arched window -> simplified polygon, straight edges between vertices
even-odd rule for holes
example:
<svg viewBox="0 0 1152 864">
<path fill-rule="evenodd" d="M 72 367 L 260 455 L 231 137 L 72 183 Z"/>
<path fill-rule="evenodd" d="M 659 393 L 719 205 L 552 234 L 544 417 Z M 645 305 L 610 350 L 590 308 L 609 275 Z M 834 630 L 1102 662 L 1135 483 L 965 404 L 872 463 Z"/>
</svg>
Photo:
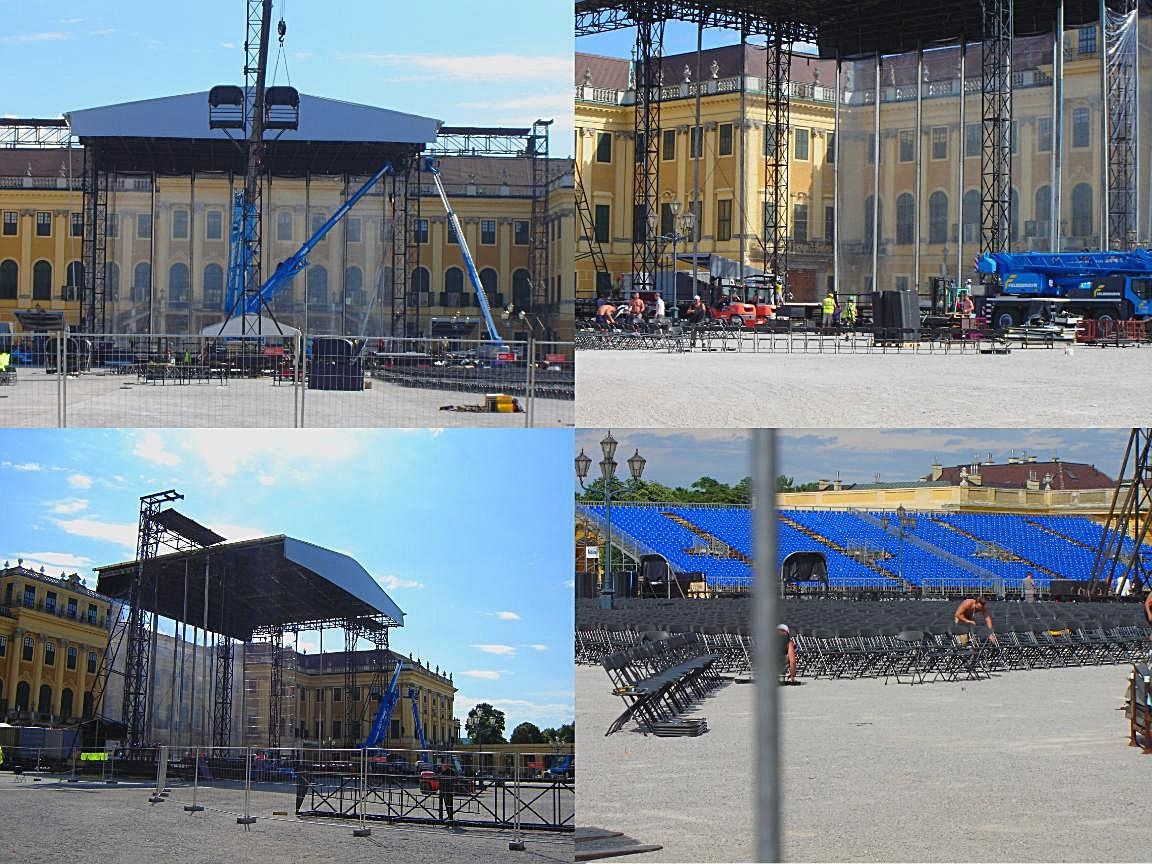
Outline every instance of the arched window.
<svg viewBox="0 0 1152 864">
<path fill-rule="evenodd" d="M 64 293 L 67 300 L 75 300 L 79 295 L 79 291 L 83 285 L 84 275 L 83 264 L 78 261 L 72 261 L 67 265 L 66 272 Z"/>
<path fill-rule="evenodd" d="M 278 212 L 276 219 L 276 238 L 278 241 L 291 242 L 293 239 L 293 215 L 291 211 L 287 210 L 282 210 Z"/>
<path fill-rule="evenodd" d="M 221 264 L 211 263 L 205 266 L 203 272 L 202 296 L 204 308 L 217 309 L 222 307 L 224 300 L 224 273 Z"/>
<path fill-rule="evenodd" d="M 479 272 L 480 281 L 490 304 L 496 304 L 499 284 L 499 277 L 497 271 L 492 268 L 485 268 Z"/>
<path fill-rule="evenodd" d="M 514 271 L 512 282 L 513 304 L 517 309 L 527 309 L 531 307 L 531 285 L 528 270 L 521 268 Z"/>
<path fill-rule="evenodd" d="M 17 300 L 18 280 L 19 268 L 16 261 L 10 259 L 0 262 L 0 300 Z"/>
<path fill-rule="evenodd" d="M 459 294 L 463 292 L 463 272 L 460 268 L 452 267 L 445 272 L 445 292 Z"/>
<path fill-rule="evenodd" d="M 936 244 L 948 243 L 949 207 L 948 193 L 941 191 L 936 191 L 929 197 L 929 243 Z"/>
<path fill-rule="evenodd" d="M 70 719 L 73 712 L 73 702 L 74 696 L 73 691 L 69 688 L 62 689 L 61 702 L 61 707 L 60 712 L 64 720 Z"/>
<path fill-rule="evenodd" d="M 345 301 L 347 305 L 358 306 L 364 306 L 366 301 L 363 286 L 363 272 L 358 266 L 350 266 L 345 269 L 344 283 Z"/>
<path fill-rule="evenodd" d="M 42 684 L 38 695 L 37 712 L 41 714 L 51 714 L 52 702 L 52 690 L 51 686 L 47 684 Z"/>
<path fill-rule="evenodd" d="M 426 268 L 421 266 L 414 269 L 411 275 L 411 290 L 418 295 L 427 295 L 430 289 L 430 271 Z M 426 296 L 421 302 L 427 302 Z"/>
<path fill-rule="evenodd" d="M 328 276 L 326 268 L 322 265 L 316 265 L 309 268 L 307 278 L 307 301 L 309 308 L 314 309 L 324 307 L 328 304 Z"/>
<path fill-rule="evenodd" d="M 190 288 L 189 267 L 180 261 L 170 266 L 169 275 L 169 302 L 171 306 L 186 307 L 189 302 Z"/>
<path fill-rule="evenodd" d="M 30 707 L 30 684 L 25 681 L 20 681 L 16 687 L 15 696 L 15 709 L 18 711 L 28 711 Z"/>
<path fill-rule="evenodd" d="M 151 266 L 149 262 L 140 262 L 135 267 L 133 273 L 133 279 L 131 291 L 131 300 L 135 303 L 140 303 L 147 302 L 150 296 L 151 288 Z"/>
<path fill-rule="evenodd" d="M 105 266 L 105 295 L 107 300 L 114 302 L 118 300 L 119 296 L 120 268 L 116 262 L 107 262 Z"/>
<path fill-rule="evenodd" d="M 52 266 L 50 262 L 43 260 L 35 262 L 33 269 L 33 300 L 51 300 L 52 290 Z"/>
<path fill-rule="evenodd" d="M 915 200 L 910 193 L 903 193 L 897 198 L 896 213 L 896 243 L 900 245 L 911 244 L 914 240 L 916 212 Z"/>
<path fill-rule="evenodd" d="M 981 203 L 980 192 L 975 189 L 970 189 L 964 193 L 962 208 L 963 240 L 967 243 L 980 242 L 981 220 Z"/>
<path fill-rule="evenodd" d="M 1052 215 L 1051 210 L 1051 188 L 1047 185 L 1042 185 L 1034 192 L 1034 216 L 1036 223 L 1036 235 L 1045 238 L 1049 236 Z"/>
<path fill-rule="evenodd" d="M 1090 185 L 1086 183 L 1082 183 L 1075 186 L 1072 193 L 1072 235 L 1077 238 L 1085 238 L 1093 233 L 1093 191 Z"/>
</svg>

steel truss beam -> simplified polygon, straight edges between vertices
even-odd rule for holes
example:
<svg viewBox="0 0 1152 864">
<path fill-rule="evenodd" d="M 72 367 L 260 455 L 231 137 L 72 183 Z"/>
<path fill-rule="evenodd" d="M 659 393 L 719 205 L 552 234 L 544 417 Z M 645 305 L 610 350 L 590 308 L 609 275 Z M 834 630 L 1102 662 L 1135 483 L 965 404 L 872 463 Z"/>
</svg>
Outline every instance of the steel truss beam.
<svg viewBox="0 0 1152 864">
<path fill-rule="evenodd" d="M 633 290 L 654 290 L 659 251 L 656 220 L 659 197 L 659 172 L 661 68 L 664 24 L 656 4 L 634 7 L 637 33 L 635 51 L 635 84 L 633 202 L 632 258 Z"/>
<path fill-rule="evenodd" d="M 1138 46 L 1139 42 L 1137 4 L 1134 0 L 1121 0 L 1109 9 L 1109 4 L 1102 2 L 1101 6 L 1106 18 L 1109 12 L 1114 13 L 1114 23 L 1102 22 L 1102 49 L 1104 53 L 1107 117 L 1107 221 L 1106 250 L 1128 250 L 1136 247 L 1138 224 L 1137 178 L 1138 108 Z"/>
<path fill-rule="evenodd" d="M 61 119 L 17 118 L 0 118 L 0 149 L 25 147 L 36 148 L 58 147 L 65 148 L 77 146 L 66 121 Z"/>
<path fill-rule="evenodd" d="M 1132 428 L 1101 540 L 1094 560 L 1090 589 L 1092 596 L 1103 585 L 1109 593 L 1122 593 L 1139 596 L 1152 587 L 1152 562 L 1145 561 L 1139 553 L 1142 544 L 1152 538 L 1152 428 Z M 1126 552 L 1125 547 L 1133 543 L 1134 551 Z"/>
<path fill-rule="evenodd" d="M 577 212 L 580 220 L 583 244 L 588 251 L 576 251 L 576 260 L 592 259 L 596 274 L 595 292 L 597 296 L 609 296 L 614 292 L 609 275 L 609 285 L 600 285 L 601 274 L 609 274 L 608 268 L 602 247 L 596 236 L 594 215 L 582 181 L 578 165 L 575 169 L 574 181 Z"/>
<path fill-rule="evenodd" d="M 1011 240 L 1011 128 L 1012 110 L 1011 59 L 1013 39 L 1013 0 L 981 0 L 982 32 L 981 98 L 982 110 L 981 190 L 981 253 L 1009 251 Z"/>
<path fill-rule="evenodd" d="M 790 133 L 790 110 L 789 81 L 791 58 L 790 46 L 792 35 L 787 24 L 777 24 L 767 40 L 765 91 L 765 111 L 764 234 L 765 266 L 779 277 L 785 277 L 788 269 L 788 224 Z"/>
</svg>

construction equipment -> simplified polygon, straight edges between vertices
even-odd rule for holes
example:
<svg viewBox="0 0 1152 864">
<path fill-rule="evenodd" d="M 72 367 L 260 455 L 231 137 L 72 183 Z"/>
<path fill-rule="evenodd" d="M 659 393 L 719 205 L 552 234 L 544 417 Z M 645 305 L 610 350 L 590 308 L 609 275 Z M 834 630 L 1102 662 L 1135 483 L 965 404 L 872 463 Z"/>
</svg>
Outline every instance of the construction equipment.
<svg viewBox="0 0 1152 864">
<path fill-rule="evenodd" d="M 376 716 L 365 740 L 360 746 L 364 748 L 372 748 L 379 747 L 381 743 L 386 737 L 391 716 L 399 699 L 399 680 L 403 665 L 402 661 L 397 661 L 396 666 L 387 689 L 382 695 L 379 707 Z"/>
<path fill-rule="evenodd" d="M 982 310 L 996 328 L 1005 329 L 1027 323 L 1036 318 L 1049 322 L 1077 316 L 1102 322 L 1152 317 L 1152 255 L 1147 249 L 1122 252 L 1043 253 L 985 253 L 977 259 L 977 269 L 984 277 L 985 284 L 995 292 L 986 294 Z"/>
</svg>

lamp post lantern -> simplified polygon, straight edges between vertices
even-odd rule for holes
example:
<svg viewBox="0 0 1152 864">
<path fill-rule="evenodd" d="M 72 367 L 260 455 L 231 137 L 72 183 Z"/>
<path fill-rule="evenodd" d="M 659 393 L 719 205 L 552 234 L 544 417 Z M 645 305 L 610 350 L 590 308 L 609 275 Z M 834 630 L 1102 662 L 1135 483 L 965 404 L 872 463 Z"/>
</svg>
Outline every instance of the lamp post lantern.
<svg viewBox="0 0 1152 864">
<path fill-rule="evenodd" d="M 603 488 L 605 512 L 605 546 L 604 563 L 600 591 L 600 607 L 606 609 L 613 609 L 615 589 L 612 568 L 612 538 L 611 515 L 612 487 L 618 465 L 614 457 L 619 442 L 609 433 L 600 442 L 603 458 L 599 464 L 603 481 Z M 582 489 L 587 489 L 585 482 L 591 468 L 592 460 L 582 449 L 575 459 L 575 470 Z M 642 476 L 647 461 L 637 451 L 626 461 L 633 480 L 638 482 Z"/>
</svg>

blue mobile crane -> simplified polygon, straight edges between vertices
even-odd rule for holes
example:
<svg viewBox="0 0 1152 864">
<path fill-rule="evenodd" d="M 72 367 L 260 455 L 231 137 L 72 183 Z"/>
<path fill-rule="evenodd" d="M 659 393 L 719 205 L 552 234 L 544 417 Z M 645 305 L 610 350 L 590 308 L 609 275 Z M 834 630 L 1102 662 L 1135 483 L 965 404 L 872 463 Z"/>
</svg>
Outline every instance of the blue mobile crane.
<svg viewBox="0 0 1152 864">
<path fill-rule="evenodd" d="M 992 291 L 984 301 L 984 313 L 996 328 L 1004 329 L 1026 323 L 1035 318 L 1053 320 L 1069 315 L 1105 321 L 1152 317 L 1152 254 L 1145 249 L 1124 252 L 1008 253 L 986 253 L 977 259 L 977 268 Z"/>
<path fill-rule="evenodd" d="M 333 213 L 301 246 L 293 255 L 278 264 L 275 270 L 256 292 L 245 295 L 243 278 L 248 266 L 246 257 L 247 237 L 251 222 L 239 192 L 233 209 L 232 236 L 229 263 L 228 296 L 229 319 L 237 315 L 256 317 L 253 322 L 259 322 L 261 309 L 266 308 L 277 294 L 308 266 L 308 256 L 316 246 L 378 182 L 394 172 L 391 163 L 387 163 Z M 489 338 L 498 351 L 505 342 L 498 332 L 484 288 L 458 218 L 447 196 L 436 161 L 433 157 L 421 157 L 420 171 L 431 175 L 453 231 L 458 241 L 470 281 L 478 299 Z"/>
</svg>

